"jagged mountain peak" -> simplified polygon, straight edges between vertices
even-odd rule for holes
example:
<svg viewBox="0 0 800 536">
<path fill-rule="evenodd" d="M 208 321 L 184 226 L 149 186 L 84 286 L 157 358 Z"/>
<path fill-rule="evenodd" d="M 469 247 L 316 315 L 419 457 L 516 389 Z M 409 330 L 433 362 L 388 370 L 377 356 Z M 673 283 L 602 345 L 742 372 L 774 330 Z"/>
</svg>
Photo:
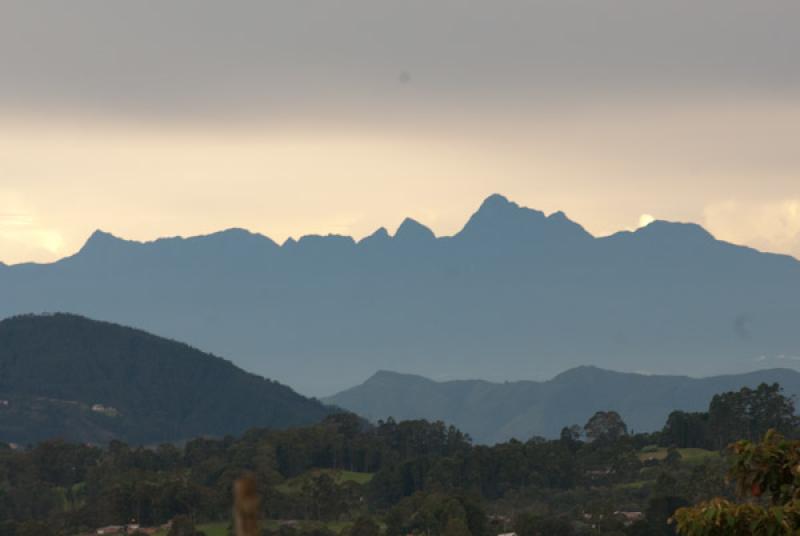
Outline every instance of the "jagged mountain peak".
<svg viewBox="0 0 800 536">
<path fill-rule="evenodd" d="M 550 246 L 568 246 L 593 238 L 583 227 L 573 221 L 561 210 L 547 215 L 541 211 L 522 206 L 499 194 L 492 194 L 485 199 L 463 228 L 454 238 L 486 244 L 491 243 L 493 249 L 503 248 L 502 244 L 521 244 L 525 247 Z M 134 248 L 149 250 L 148 246 L 157 245 L 160 249 L 183 244 L 196 247 L 206 244 L 212 245 L 214 251 L 237 251 L 271 249 L 277 250 L 279 246 L 267 236 L 239 228 L 232 228 L 202 236 L 164 238 L 149 242 L 128 241 L 103 230 L 95 230 L 77 256 L 108 255 L 129 251 Z M 605 237 L 613 242 L 649 245 L 656 248 L 668 245 L 670 249 L 683 246 L 697 247 L 715 240 L 709 232 L 697 224 L 658 220 L 634 231 L 624 231 Z M 392 237 L 383 226 L 357 243 L 367 246 L 382 244 L 390 248 L 391 243 L 432 243 L 437 238 L 432 230 L 413 218 L 405 218 Z M 297 239 L 289 238 L 280 247 L 290 251 L 301 244 L 305 248 L 344 248 L 356 243 L 351 237 L 336 235 L 308 235 Z"/>
<path fill-rule="evenodd" d="M 569 219 L 564 213 L 560 211 L 547 216 L 541 211 L 518 205 L 499 194 L 493 194 L 484 200 L 477 212 L 472 215 L 466 225 L 456 236 L 463 238 L 481 238 L 494 240 L 499 238 L 512 239 L 539 239 L 546 238 L 556 240 L 567 240 L 577 238 L 584 239 L 593 237 L 583 227 Z"/>
<path fill-rule="evenodd" d="M 134 243 L 118 237 L 109 232 L 98 229 L 92 233 L 78 253 L 79 257 L 88 255 L 101 254 L 116 251 L 120 246 L 134 244 Z"/>
<path fill-rule="evenodd" d="M 86 246 L 119 242 L 123 242 L 124 240 L 120 238 L 109 232 L 99 229 L 97 229 L 91 234 L 86 243 Z"/>
<path fill-rule="evenodd" d="M 281 248 L 282 253 L 303 258 L 331 259 L 335 258 L 346 259 L 348 254 L 355 248 L 356 244 L 355 240 L 350 236 L 334 234 L 322 235 L 311 234 L 302 236 L 298 241 L 290 238 L 285 241 Z"/>
<path fill-rule="evenodd" d="M 349 250 L 357 244 L 352 237 L 343 235 L 334 234 L 322 235 L 311 234 L 302 236 L 298 241 L 291 238 L 287 239 L 282 246 L 282 250 L 304 254 L 321 255 L 337 255 Z"/>
<path fill-rule="evenodd" d="M 391 237 L 388 231 L 385 227 L 380 227 L 375 231 L 371 234 L 361 239 L 357 244 L 364 246 L 381 243 L 385 243 L 391 240 Z"/>
<path fill-rule="evenodd" d="M 431 229 L 411 218 L 406 217 L 403 221 L 394 235 L 395 240 L 404 241 L 425 241 L 435 239 L 435 236 Z"/>
<path fill-rule="evenodd" d="M 557 211 L 547 216 L 548 221 L 549 220 L 556 221 L 561 221 L 565 222 L 567 221 L 571 222 L 567 216 L 563 211 Z"/>
<path fill-rule="evenodd" d="M 495 193 L 488 196 L 482 203 L 478 211 L 494 211 L 513 208 L 519 208 L 518 204 L 509 200 L 508 198 L 499 193 Z"/>
</svg>

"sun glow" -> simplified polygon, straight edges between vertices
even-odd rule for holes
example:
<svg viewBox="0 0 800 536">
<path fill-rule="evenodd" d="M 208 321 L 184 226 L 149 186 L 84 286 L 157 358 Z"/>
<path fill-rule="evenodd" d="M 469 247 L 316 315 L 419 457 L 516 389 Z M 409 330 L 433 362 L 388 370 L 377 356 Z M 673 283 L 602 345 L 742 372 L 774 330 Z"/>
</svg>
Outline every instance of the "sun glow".
<svg viewBox="0 0 800 536">
<path fill-rule="evenodd" d="M 639 219 L 639 223 L 637 227 L 642 228 L 647 226 L 655 221 L 655 219 L 652 215 L 648 214 L 642 214 Z"/>
</svg>

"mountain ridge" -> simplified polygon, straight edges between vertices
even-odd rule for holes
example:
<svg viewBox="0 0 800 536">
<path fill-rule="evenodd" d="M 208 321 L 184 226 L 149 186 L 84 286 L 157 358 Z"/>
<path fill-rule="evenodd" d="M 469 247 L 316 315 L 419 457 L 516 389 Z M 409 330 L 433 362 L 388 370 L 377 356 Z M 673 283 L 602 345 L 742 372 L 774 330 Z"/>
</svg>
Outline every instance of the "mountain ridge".
<svg viewBox="0 0 800 536">
<path fill-rule="evenodd" d="M 78 254 L 48 265 L 17 265 L 0 269 L 0 317 L 29 312 L 65 311 L 130 325 L 232 358 L 241 368 L 271 375 L 307 394 L 322 395 L 341 390 L 369 370 L 398 368 L 431 377 L 482 377 L 493 381 L 517 378 L 543 379 L 586 362 L 610 369 L 670 374 L 687 371 L 692 376 L 742 372 L 791 362 L 778 356 L 800 356 L 800 262 L 790 257 L 765 253 L 717 240 L 698 225 L 656 221 L 636 231 L 595 238 L 561 212 L 546 215 L 494 194 L 485 200 L 459 233 L 439 238 L 423 224 L 407 218 L 392 236 L 384 227 L 358 241 L 342 235 L 309 235 L 278 244 L 265 236 L 238 228 L 193 238 L 172 237 L 143 243 L 121 240 L 108 233 L 98 232 Z"/>
<path fill-rule="evenodd" d="M 416 419 L 443 420 L 468 433 L 479 443 L 497 443 L 514 438 L 524 441 L 533 436 L 557 438 L 562 427 L 574 424 L 583 425 L 597 411 L 617 410 L 629 426 L 640 433 L 660 430 L 672 410 L 705 411 L 712 397 L 716 394 L 746 387 L 754 388 L 761 383 L 781 383 L 787 395 L 800 396 L 800 371 L 783 368 L 766 369 L 743 374 L 695 378 L 687 376 L 647 375 L 607 370 L 593 366 L 579 366 L 559 374 L 549 380 L 540 382 L 525 380 L 497 383 L 480 380 L 458 380 L 436 381 L 417 375 L 380 370 L 360 384 L 322 400 L 359 414 L 373 421 L 392 417 L 398 420 Z"/>
<path fill-rule="evenodd" d="M 162 247 L 168 244 L 187 244 L 199 242 L 220 242 L 249 241 L 281 249 L 296 247 L 304 242 L 335 241 L 359 246 L 374 239 L 406 240 L 410 238 L 443 240 L 485 238 L 487 234 L 497 236 L 497 231 L 516 232 L 533 224 L 558 229 L 568 230 L 576 237 L 598 241 L 617 240 L 634 237 L 640 238 L 657 236 L 661 239 L 692 238 L 696 241 L 711 241 L 776 257 L 784 257 L 800 263 L 798 259 L 788 254 L 763 252 L 751 247 L 719 240 L 698 223 L 662 220 L 656 220 L 635 230 L 621 230 L 608 235 L 592 235 L 582 226 L 569 218 L 563 211 L 556 211 L 548 215 L 541 211 L 519 205 L 500 194 L 492 194 L 483 201 L 479 208 L 459 231 L 451 235 L 438 236 L 428 227 L 414 218 L 406 217 L 392 235 L 384 226 L 359 239 L 348 235 L 328 234 L 310 234 L 287 238 L 283 243 L 279 244 L 264 234 L 237 227 L 199 235 L 162 237 L 143 241 L 126 239 L 101 229 L 95 230 L 80 249 L 74 254 L 44 265 L 53 264 L 90 252 L 96 248 L 126 246 L 136 248 Z"/>
</svg>

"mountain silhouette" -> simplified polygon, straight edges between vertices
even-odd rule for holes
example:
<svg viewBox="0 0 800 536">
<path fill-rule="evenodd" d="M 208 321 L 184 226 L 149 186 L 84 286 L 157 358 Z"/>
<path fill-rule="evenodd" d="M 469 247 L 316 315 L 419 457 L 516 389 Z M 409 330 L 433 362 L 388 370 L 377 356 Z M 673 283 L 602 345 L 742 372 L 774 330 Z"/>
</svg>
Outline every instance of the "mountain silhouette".
<svg viewBox="0 0 800 536">
<path fill-rule="evenodd" d="M 241 370 L 226 360 L 201 352 L 183 344 L 153 336 L 142 331 L 71 315 L 58 314 L 43 316 L 18 316 L 0 322 L 0 401 L 0 441 L 27 444 L 55 437 L 79 441 L 103 443 L 113 438 L 142 444 L 239 433 L 253 427 L 286 427 L 313 424 L 332 411 L 320 403 L 297 394 L 287 387 Z"/>
<path fill-rule="evenodd" d="M 706 411 L 713 395 L 746 387 L 755 388 L 761 383 L 780 383 L 784 388 L 784 394 L 796 396 L 800 393 L 800 372 L 786 369 L 771 369 L 742 374 L 693 379 L 685 376 L 652 376 L 616 372 L 585 366 L 571 369 L 546 382 L 525 381 L 498 383 L 470 380 L 435 382 L 420 376 L 380 371 L 361 384 L 324 400 L 329 403 L 354 412 L 374 421 L 391 417 L 397 420 L 417 419 L 440 420 L 452 424 L 473 437 L 477 442 L 490 444 L 516 438 L 523 441 L 535 436 L 557 438 L 562 428 L 573 424 L 584 425 L 595 412 L 613 410 L 618 411 L 630 428 L 638 432 L 650 432 L 662 429 L 671 411 Z"/>
<path fill-rule="evenodd" d="M 699 225 L 658 221 L 635 231 L 596 238 L 561 212 L 546 215 L 492 194 L 455 236 L 437 237 L 421 223 L 407 218 L 394 234 L 382 229 L 358 242 L 348 236 L 307 236 L 278 245 L 267 237 L 238 229 L 192 238 L 167 238 L 145 243 L 126 241 L 98 231 L 76 255 L 47 265 L 19 265 L 0 268 L 0 317 L 24 313 L 65 311 L 133 326 L 231 358 L 239 367 L 283 381 L 306 394 L 330 395 L 381 369 L 420 374 L 434 379 L 481 378 L 488 380 L 543 379 L 578 365 L 591 364 L 616 370 L 696 376 L 744 372 L 767 367 L 795 367 L 800 350 L 800 262 L 788 256 L 763 253 L 717 240 Z"/>
</svg>

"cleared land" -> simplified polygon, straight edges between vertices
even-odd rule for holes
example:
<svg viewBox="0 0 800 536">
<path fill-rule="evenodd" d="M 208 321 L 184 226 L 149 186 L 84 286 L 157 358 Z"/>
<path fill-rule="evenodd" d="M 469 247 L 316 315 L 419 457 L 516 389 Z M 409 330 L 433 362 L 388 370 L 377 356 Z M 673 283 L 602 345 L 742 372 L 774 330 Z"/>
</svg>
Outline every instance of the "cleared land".
<svg viewBox="0 0 800 536">
<path fill-rule="evenodd" d="M 719 452 L 696 448 L 686 448 L 684 449 L 677 449 L 681 456 L 681 462 L 691 464 L 701 463 L 708 459 L 718 457 Z M 666 458 L 668 452 L 667 448 L 659 448 L 655 449 L 645 449 L 638 454 L 639 459 L 643 462 L 651 460 L 661 461 Z"/>
<path fill-rule="evenodd" d="M 299 493 L 310 480 L 325 474 L 331 477 L 337 485 L 341 485 L 351 482 L 360 485 L 368 484 L 373 478 L 373 473 L 364 473 L 341 470 L 320 469 L 308 472 L 297 477 L 288 480 L 275 488 L 280 492 L 288 494 Z"/>
</svg>

